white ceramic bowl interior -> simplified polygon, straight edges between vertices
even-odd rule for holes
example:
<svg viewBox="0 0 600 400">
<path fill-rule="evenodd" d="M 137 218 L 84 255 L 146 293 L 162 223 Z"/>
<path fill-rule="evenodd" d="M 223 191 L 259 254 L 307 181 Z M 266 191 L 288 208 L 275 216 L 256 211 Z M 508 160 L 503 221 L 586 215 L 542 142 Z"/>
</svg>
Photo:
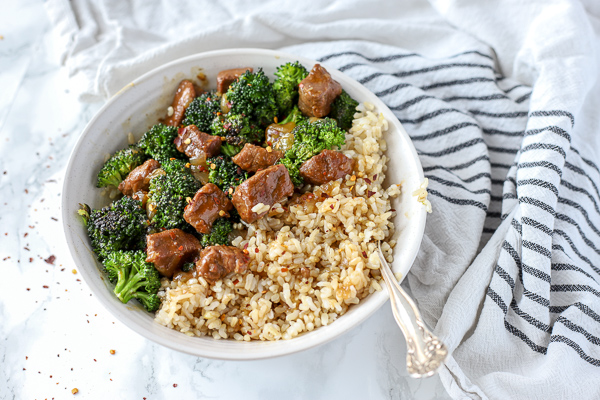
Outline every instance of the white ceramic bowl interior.
<svg viewBox="0 0 600 400">
<path fill-rule="evenodd" d="M 101 190 L 95 187 L 96 177 L 107 153 L 112 153 L 128 145 L 127 133 L 132 132 L 137 139 L 165 113 L 179 82 L 184 78 L 191 79 L 206 89 L 215 89 L 216 75 L 220 70 L 238 67 L 261 67 L 272 80 L 277 67 L 289 61 L 299 61 L 310 70 L 317 61 L 275 51 L 256 49 L 232 49 L 204 53 L 180 59 L 149 72 L 128 85 L 107 102 L 83 131 L 71 155 L 66 172 L 62 199 L 64 231 L 74 261 L 93 294 L 117 319 L 147 339 L 176 350 L 203 357 L 232 360 L 262 359 L 298 352 L 329 341 L 361 323 L 388 300 L 387 290 L 373 293 L 330 325 L 316 329 L 291 340 L 239 342 L 232 340 L 215 340 L 210 337 L 191 337 L 153 322 L 153 316 L 133 301 L 126 305 L 121 303 L 112 292 L 113 287 L 99 270 L 100 266 L 91 250 L 86 230 L 77 213 L 79 203 L 85 203 L 94 208 L 106 206 L 110 201 L 100 195 Z M 360 102 L 371 101 L 389 122 L 389 130 L 385 136 L 389 161 L 385 185 L 402 183 L 403 194 L 394 201 L 393 206 L 398 212 L 394 220 L 396 231 L 394 237 L 397 241 L 392 269 L 406 276 L 416 256 L 423 236 L 426 211 L 411 193 L 423 182 L 423 171 L 415 150 L 406 132 L 393 114 L 376 96 L 354 80 L 323 63 L 331 74 L 353 98 Z M 199 80 L 198 74 L 207 76 L 205 80 Z"/>
</svg>

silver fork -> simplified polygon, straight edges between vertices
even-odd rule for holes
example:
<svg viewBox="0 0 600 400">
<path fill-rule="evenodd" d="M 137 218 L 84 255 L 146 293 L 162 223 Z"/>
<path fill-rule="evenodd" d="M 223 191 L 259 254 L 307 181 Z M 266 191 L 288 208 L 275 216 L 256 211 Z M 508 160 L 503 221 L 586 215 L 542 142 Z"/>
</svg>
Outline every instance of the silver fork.
<svg viewBox="0 0 600 400">
<path fill-rule="evenodd" d="M 398 283 L 385 259 L 381 249 L 380 241 L 378 247 L 378 253 L 380 260 L 382 276 L 390 294 L 393 314 L 405 337 L 407 345 L 407 371 L 412 378 L 422 378 L 434 375 L 445 360 L 448 354 L 446 345 L 437 338 L 426 326 L 414 302 Z"/>
</svg>

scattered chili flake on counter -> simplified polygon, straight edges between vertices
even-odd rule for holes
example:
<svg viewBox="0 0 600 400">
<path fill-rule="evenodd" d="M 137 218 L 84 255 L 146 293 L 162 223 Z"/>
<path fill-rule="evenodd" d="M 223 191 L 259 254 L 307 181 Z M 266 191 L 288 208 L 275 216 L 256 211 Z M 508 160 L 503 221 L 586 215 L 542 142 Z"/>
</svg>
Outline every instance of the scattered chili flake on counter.
<svg viewBox="0 0 600 400">
<path fill-rule="evenodd" d="M 46 289 L 50 287 L 47 285 L 43 285 L 43 288 L 47 288 Z"/>
<path fill-rule="evenodd" d="M 173 385 L 174 389 L 175 388 L 178 386 L 175 382 Z"/>
<path fill-rule="evenodd" d="M 77 270 L 75 269 L 73 269 L 72 272 L 73 274 L 77 274 Z"/>
<path fill-rule="evenodd" d="M 72 392 L 73 395 L 77 394 L 79 390 L 77 388 L 73 388 L 71 392 Z"/>
<path fill-rule="evenodd" d="M 117 352 L 113 349 L 111 349 L 110 352 L 111 355 L 113 355 Z"/>
<path fill-rule="evenodd" d="M 54 255 L 50 255 L 47 259 L 44 259 L 45 262 L 49 264 L 53 265 L 55 260 L 56 260 L 56 257 Z"/>
</svg>

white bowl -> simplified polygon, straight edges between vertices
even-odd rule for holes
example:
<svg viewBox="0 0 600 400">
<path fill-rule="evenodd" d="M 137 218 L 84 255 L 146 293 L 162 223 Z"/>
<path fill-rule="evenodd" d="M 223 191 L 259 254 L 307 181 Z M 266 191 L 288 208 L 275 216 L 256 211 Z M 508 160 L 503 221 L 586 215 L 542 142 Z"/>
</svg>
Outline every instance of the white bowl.
<svg viewBox="0 0 600 400">
<path fill-rule="evenodd" d="M 79 203 L 87 203 L 93 208 L 106 206 L 108 201 L 100 196 L 100 190 L 95 187 L 97 173 L 102 166 L 105 156 L 127 146 L 127 134 L 132 131 L 137 139 L 165 113 L 180 80 L 184 78 L 195 79 L 201 71 L 208 79 L 205 88 L 215 88 L 217 71 L 238 67 L 262 67 L 271 80 L 277 67 L 289 61 L 299 61 L 310 70 L 317 61 L 276 51 L 257 49 L 231 49 L 198 54 L 174 61 L 145 74 L 124 88 L 106 103 L 85 128 L 72 153 L 66 171 L 62 202 L 64 232 L 74 261 L 92 292 L 114 317 L 144 337 L 172 349 L 199 356 L 227 360 L 245 360 L 269 358 L 298 352 L 327 342 L 357 326 L 383 305 L 389 297 L 386 290 L 373 293 L 331 324 L 301 335 L 291 340 L 239 342 L 232 340 L 216 340 L 211 337 L 191 337 L 153 322 L 153 316 L 137 305 L 121 303 L 112 292 L 112 286 L 100 271 L 100 265 L 92 252 L 86 230 L 77 212 Z M 353 98 L 360 102 L 371 102 L 389 121 L 389 129 L 385 137 L 388 147 L 386 154 L 390 157 L 385 185 L 402 182 L 403 194 L 394 201 L 394 208 L 398 210 L 394 222 L 397 228 L 394 237 L 397 241 L 392 270 L 406 276 L 416 256 L 423 236 L 426 212 L 423 207 L 412 194 L 423 181 L 423 172 L 419 159 L 408 135 L 393 113 L 372 93 L 356 81 L 323 63 L 331 74 Z"/>
</svg>

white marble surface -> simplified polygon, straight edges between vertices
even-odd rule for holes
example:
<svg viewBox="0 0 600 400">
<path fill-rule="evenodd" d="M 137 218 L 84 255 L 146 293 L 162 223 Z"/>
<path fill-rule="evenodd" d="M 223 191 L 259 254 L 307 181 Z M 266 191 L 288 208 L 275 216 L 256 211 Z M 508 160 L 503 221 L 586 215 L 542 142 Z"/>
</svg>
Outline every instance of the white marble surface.
<svg viewBox="0 0 600 400">
<path fill-rule="evenodd" d="M 120 398 L 126 399 L 211 398 L 277 399 L 448 399 L 438 377 L 415 381 L 407 376 L 405 366 L 405 345 L 387 304 L 359 327 L 333 342 L 302 353 L 270 360 L 247 362 L 227 362 L 193 357 L 164 348 L 142 338 L 111 317 L 95 299 L 77 273 L 64 242 L 60 217 L 60 199 L 64 170 L 71 150 L 84 126 L 101 104 L 81 104 L 68 90 L 68 77 L 53 55 L 53 45 L 46 14 L 41 1 L 13 2 L 2 0 L 0 18 L 0 153 L 0 339 L 0 399 L 70 399 L 72 388 L 78 388 L 77 397 L 89 399 Z"/>
</svg>

